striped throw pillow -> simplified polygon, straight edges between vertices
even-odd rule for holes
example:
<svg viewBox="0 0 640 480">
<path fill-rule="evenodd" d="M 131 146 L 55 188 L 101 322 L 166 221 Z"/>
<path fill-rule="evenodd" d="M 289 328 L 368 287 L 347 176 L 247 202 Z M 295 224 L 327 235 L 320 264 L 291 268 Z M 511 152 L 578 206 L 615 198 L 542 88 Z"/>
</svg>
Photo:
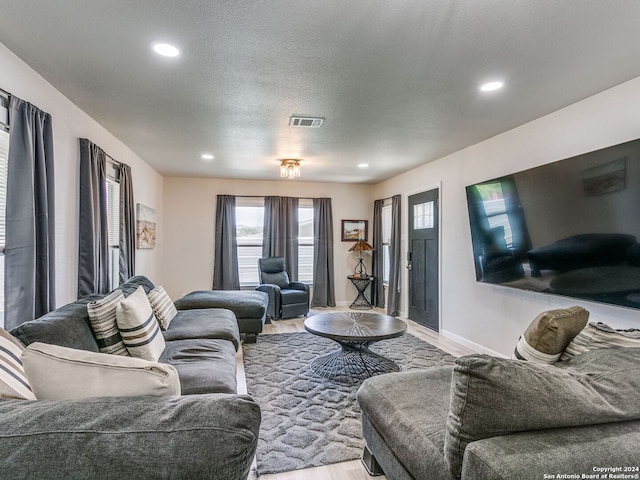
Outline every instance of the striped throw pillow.
<svg viewBox="0 0 640 480">
<path fill-rule="evenodd" d="M 29 400 L 35 400 L 36 398 L 30 387 L 24 371 L 21 355 L 25 348 L 10 334 L 0 327 L 0 397 L 5 398 L 13 398 Z"/>
<path fill-rule="evenodd" d="M 87 304 L 87 309 L 92 329 L 100 350 L 103 353 L 122 355 L 129 356 L 129 353 L 122 340 L 116 321 L 116 307 L 124 300 L 124 296 L 121 290 L 116 290 L 99 300 L 93 301 Z"/>
<path fill-rule="evenodd" d="M 143 287 L 139 286 L 135 292 L 121 302 L 116 309 L 116 321 L 124 343 L 131 356 L 155 362 L 159 359 L 165 347 L 165 342 L 158 323 Z"/>
<path fill-rule="evenodd" d="M 162 330 L 167 330 L 170 323 L 177 313 L 177 310 L 174 304 L 162 286 L 157 286 L 147 294 L 147 296 L 152 307 L 154 313 Z"/>
<path fill-rule="evenodd" d="M 636 347 L 640 348 L 640 329 L 632 329 L 622 330 L 614 329 L 602 322 L 597 323 L 589 323 L 570 343 L 562 354 L 561 360 L 567 360 L 574 356 L 579 355 L 587 351 L 599 349 L 618 347 Z"/>
</svg>

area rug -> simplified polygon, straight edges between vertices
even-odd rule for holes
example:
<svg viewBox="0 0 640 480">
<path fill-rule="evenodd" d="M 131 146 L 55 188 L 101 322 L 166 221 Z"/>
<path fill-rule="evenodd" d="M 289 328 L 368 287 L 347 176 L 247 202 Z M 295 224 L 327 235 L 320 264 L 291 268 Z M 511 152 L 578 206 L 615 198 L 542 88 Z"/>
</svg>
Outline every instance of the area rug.
<svg viewBox="0 0 640 480">
<path fill-rule="evenodd" d="M 316 376 L 309 368 L 310 361 L 320 355 L 331 352 L 339 347 L 336 342 L 304 332 L 298 333 L 260 335 L 256 344 L 243 344 L 244 362 L 248 392 L 261 406 L 262 420 L 257 451 L 257 474 L 277 473 L 352 460 L 360 457 L 364 444 L 361 433 L 360 410 L 356 400 L 356 392 L 359 386 L 337 384 Z M 373 343 L 372 350 L 396 362 L 403 371 L 415 370 L 454 363 L 456 358 L 406 333 L 403 337 Z"/>
</svg>

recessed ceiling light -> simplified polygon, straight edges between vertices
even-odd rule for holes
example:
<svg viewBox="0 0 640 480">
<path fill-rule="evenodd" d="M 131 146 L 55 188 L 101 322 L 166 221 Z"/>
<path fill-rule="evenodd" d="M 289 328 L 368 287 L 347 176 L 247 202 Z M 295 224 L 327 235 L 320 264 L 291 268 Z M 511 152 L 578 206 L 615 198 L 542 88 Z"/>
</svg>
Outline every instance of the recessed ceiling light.
<svg viewBox="0 0 640 480">
<path fill-rule="evenodd" d="M 500 81 L 492 81 L 494 82 L 489 82 L 482 85 L 478 88 L 482 91 L 485 92 L 495 91 L 500 89 L 504 86 L 504 82 Z"/>
<path fill-rule="evenodd" d="M 153 50 L 158 54 L 162 56 L 169 57 L 175 57 L 180 54 L 180 50 L 176 47 L 170 44 L 162 42 L 158 42 L 153 44 Z"/>
<path fill-rule="evenodd" d="M 201 157 L 204 161 L 205 160 L 209 161 L 214 159 L 215 158 L 214 155 L 208 154 L 202 154 Z"/>
<path fill-rule="evenodd" d="M 369 164 L 365 163 L 360 163 L 362 164 L 358 164 L 358 168 L 368 168 L 369 166 Z"/>
</svg>

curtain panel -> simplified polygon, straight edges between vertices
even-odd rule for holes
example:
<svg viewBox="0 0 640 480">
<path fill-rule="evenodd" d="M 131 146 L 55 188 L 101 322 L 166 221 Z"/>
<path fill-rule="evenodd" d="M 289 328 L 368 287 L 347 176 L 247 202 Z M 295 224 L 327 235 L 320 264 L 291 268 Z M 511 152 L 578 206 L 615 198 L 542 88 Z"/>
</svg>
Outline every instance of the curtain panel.
<svg viewBox="0 0 640 480">
<path fill-rule="evenodd" d="M 54 229 L 55 225 L 53 136 L 51 116 L 29 103 L 10 94 L 9 105 L 10 143 L 9 148 L 6 200 L 5 279 L 5 328 L 9 330 L 28 320 L 34 319 L 54 309 L 55 301 Z"/>
<path fill-rule="evenodd" d="M 298 215 L 299 199 L 290 197 L 267 196 L 264 200 L 264 225 L 262 257 L 284 257 L 287 273 L 291 281 L 297 281 L 298 277 Z"/>
<path fill-rule="evenodd" d="M 106 153 L 99 147 L 86 139 L 79 139 L 80 155 L 79 215 L 79 248 L 78 271 L 78 298 L 94 293 L 107 293 L 109 289 L 108 258 L 108 240 L 106 178 Z"/>
<path fill-rule="evenodd" d="M 391 235 L 389 251 L 389 260 L 390 266 L 387 304 L 387 314 L 391 316 L 397 316 L 399 312 L 400 296 L 400 276 L 401 254 L 401 195 L 394 195 L 392 198 L 392 218 Z"/>
<path fill-rule="evenodd" d="M 336 306 L 335 297 L 334 274 L 333 235 L 333 222 L 331 198 L 313 198 L 314 220 L 314 245 L 315 251 L 314 256 L 313 279 L 313 295 L 311 301 L 311 307 L 332 307 Z"/>
<path fill-rule="evenodd" d="M 122 283 L 131 277 L 135 275 L 135 246 L 136 236 L 135 213 L 131 168 L 127 165 L 123 164 L 117 164 L 116 167 L 118 174 L 120 189 L 119 219 L 120 223 L 119 228 L 119 282 Z"/>
<path fill-rule="evenodd" d="M 236 201 L 236 197 L 229 195 L 217 195 L 215 230 L 214 239 L 215 243 L 214 248 L 214 267 L 213 290 L 240 290 L 238 262 L 236 232 L 236 217 L 235 213 Z"/>
<path fill-rule="evenodd" d="M 384 200 L 374 200 L 373 225 L 373 237 L 372 274 L 375 278 L 374 285 L 371 292 L 372 296 L 372 304 L 376 307 L 385 308 L 385 303 L 383 277 L 384 277 L 384 258 L 382 214 L 382 210 L 384 205 Z"/>
</svg>

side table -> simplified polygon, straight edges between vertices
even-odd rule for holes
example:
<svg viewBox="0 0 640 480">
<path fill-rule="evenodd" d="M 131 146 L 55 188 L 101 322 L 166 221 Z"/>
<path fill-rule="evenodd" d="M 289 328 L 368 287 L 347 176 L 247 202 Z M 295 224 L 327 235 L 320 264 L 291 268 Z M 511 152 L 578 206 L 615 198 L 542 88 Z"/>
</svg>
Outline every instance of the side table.
<svg viewBox="0 0 640 480">
<path fill-rule="evenodd" d="M 363 277 L 355 277 L 351 275 L 347 277 L 350 280 L 357 290 L 357 296 L 350 306 L 351 309 L 372 309 L 373 307 L 369 299 L 367 299 L 365 292 L 368 287 L 373 285 L 375 277 L 371 276 Z"/>
</svg>

